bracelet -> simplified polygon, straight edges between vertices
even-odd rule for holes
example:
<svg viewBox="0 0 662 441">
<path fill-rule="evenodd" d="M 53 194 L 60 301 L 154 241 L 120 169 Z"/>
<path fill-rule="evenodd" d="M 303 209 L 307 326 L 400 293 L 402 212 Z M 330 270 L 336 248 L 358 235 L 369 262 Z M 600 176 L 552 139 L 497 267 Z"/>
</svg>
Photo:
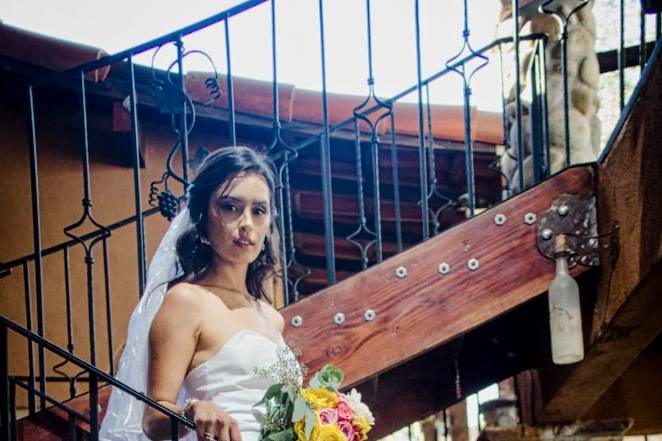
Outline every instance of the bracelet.
<svg viewBox="0 0 662 441">
<path fill-rule="evenodd" d="M 188 415 L 189 412 L 195 403 L 200 400 L 194 398 L 187 398 L 184 404 L 183 409 L 180 413 L 181 416 L 187 419 L 191 419 Z"/>
</svg>

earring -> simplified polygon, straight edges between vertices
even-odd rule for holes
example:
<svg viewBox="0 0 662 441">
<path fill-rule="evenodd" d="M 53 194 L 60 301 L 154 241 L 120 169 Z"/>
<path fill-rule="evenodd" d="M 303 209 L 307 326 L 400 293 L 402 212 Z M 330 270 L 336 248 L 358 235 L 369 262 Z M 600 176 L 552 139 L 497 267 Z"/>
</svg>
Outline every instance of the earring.
<svg viewBox="0 0 662 441">
<path fill-rule="evenodd" d="M 205 245 L 210 245 L 210 244 L 209 240 L 205 237 L 200 237 L 200 242 Z"/>
</svg>

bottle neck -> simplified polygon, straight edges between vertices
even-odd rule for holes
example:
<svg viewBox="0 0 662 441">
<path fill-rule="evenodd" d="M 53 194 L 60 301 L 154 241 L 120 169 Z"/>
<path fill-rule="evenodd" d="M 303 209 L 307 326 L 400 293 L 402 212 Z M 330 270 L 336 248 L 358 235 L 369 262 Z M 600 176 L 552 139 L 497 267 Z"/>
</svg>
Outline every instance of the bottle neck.
<svg viewBox="0 0 662 441">
<path fill-rule="evenodd" d="M 560 255 L 562 256 L 557 256 L 555 260 L 556 262 L 556 273 L 559 274 L 567 274 L 568 272 L 568 261 L 566 257 L 567 256 Z"/>
</svg>

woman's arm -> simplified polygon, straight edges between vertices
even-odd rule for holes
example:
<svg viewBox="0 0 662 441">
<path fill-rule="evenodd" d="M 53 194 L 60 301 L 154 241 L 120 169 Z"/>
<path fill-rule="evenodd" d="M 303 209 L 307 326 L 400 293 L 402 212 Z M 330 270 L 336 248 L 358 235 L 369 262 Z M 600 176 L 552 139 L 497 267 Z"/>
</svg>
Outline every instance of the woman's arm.
<svg viewBox="0 0 662 441">
<path fill-rule="evenodd" d="M 174 412 L 181 413 L 184 409 L 175 403 L 195 350 L 201 324 L 200 319 L 203 306 L 198 294 L 183 283 L 172 288 L 167 295 L 152 324 L 150 331 L 150 358 L 148 376 L 147 395 Z M 186 417 L 196 422 L 196 430 L 199 440 L 206 440 L 205 432 L 222 441 L 242 441 L 236 421 L 211 402 L 199 400 L 192 403 L 187 410 Z M 171 440 L 171 427 L 170 418 L 146 405 L 143 421 L 143 431 L 152 440 Z M 179 431 L 179 436 L 185 435 L 189 430 L 182 426 Z"/>
<path fill-rule="evenodd" d="M 164 301 L 152 323 L 149 336 L 149 354 L 147 395 L 160 404 L 178 414 L 183 411 L 182 407 L 175 404 L 189 365 L 195 351 L 199 326 L 197 310 L 199 306 L 193 292 L 182 285 L 176 285 L 166 295 Z M 146 406 L 143 421 L 143 429 L 146 435 L 152 440 L 170 439 L 170 418 L 153 408 Z M 180 430 L 180 435 L 186 434 L 187 430 L 184 426 Z"/>
</svg>

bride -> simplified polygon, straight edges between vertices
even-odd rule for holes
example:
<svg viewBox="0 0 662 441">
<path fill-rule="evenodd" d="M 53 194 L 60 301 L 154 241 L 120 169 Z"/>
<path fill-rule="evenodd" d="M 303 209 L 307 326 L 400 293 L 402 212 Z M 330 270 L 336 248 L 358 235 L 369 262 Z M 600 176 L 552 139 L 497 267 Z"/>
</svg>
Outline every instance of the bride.
<svg viewBox="0 0 662 441">
<path fill-rule="evenodd" d="M 247 147 L 227 147 L 213 152 L 203 162 L 188 192 L 188 204 L 173 221 L 150 265 L 146 292 L 131 318 L 127 341 L 118 372 L 118 378 L 167 408 L 195 422 L 195 433 L 180 426 L 179 436 L 187 440 L 257 441 L 264 408 L 255 406 L 272 382 L 253 373 L 255 367 L 267 367 L 277 361 L 280 353 L 293 356 L 283 341 L 284 319 L 270 304 L 265 293 L 266 280 L 274 274 L 276 261 L 272 241 L 275 228 L 274 179 L 271 165 L 267 157 Z M 171 439 L 171 418 L 114 388 L 100 432 L 100 440 L 152 440 Z"/>
</svg>

